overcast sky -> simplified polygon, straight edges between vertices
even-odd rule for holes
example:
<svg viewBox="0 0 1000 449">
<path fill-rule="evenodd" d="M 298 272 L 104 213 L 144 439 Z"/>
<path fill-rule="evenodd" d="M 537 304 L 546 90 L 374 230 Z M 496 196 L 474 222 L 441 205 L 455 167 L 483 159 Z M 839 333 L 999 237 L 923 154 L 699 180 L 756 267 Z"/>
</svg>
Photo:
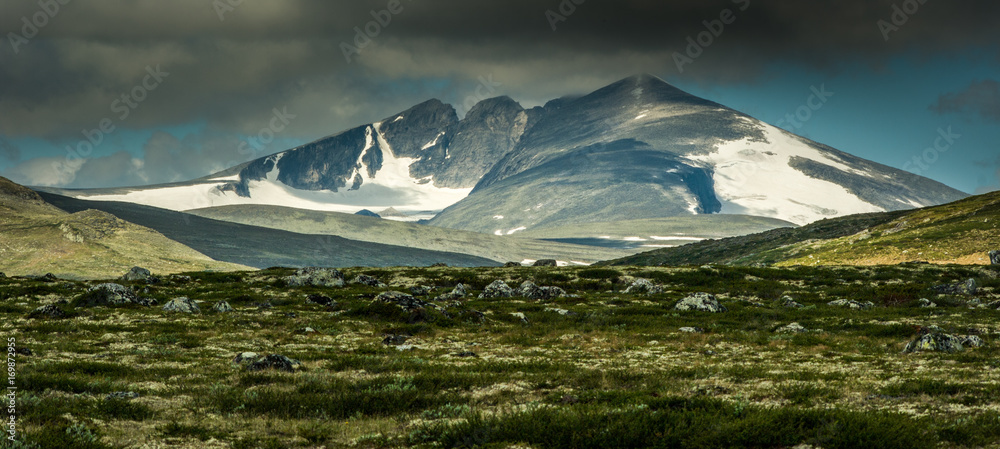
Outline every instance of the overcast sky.
<svg viewBox="0 0 1000 449">
<path fill-rule="evenodd" d="M 842 150 L 898 168 L 912 170 L 970 193 L 1000 189 L 1000 32 L 996 25 L 1000 4 L 994 0 L 943 1 L 840 0 L 784 1 L 742 0 L 515 0 L 493 1 L 423 0 L 374 1 L 278 0 L 2 0 L 0 10 L 0 174 L 25 184 L 82 187 L 135 185 L 187 180 L 388 116 L 433 97 L 463 109 L 468 102 L 486 96 L 509 95 L 527 108 L 564 95 L 586 93 L 632 74 L 652 73 L 679 87 Z M 833 93 L 803 121 L 787 119 L 786 114 L 803 113 L 815 88 Z M 950 133 L 949 144 L 930 151 L 939 135 Z M 266 145 L 253 140 L 265 129 Z"/>
</svg>

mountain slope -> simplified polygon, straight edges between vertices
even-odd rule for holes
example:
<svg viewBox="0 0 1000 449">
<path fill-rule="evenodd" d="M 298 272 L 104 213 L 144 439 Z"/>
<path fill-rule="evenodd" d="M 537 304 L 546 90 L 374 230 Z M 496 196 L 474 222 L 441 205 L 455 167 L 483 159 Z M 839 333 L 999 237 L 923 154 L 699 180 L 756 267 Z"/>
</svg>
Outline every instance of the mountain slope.
<svg viewBox="0 0 1000 449">
<path fill-rule="evenodd" d="M 300 267 L 305 266 L 425 266 L 437 263 L 445 263 L 455 266 L 499 266 L 496 261 L 462 254 L 424 250 L 356 241 L 328 235 L 309 235 L 219 221 L 167 210 L 129 203 L 86 201 L 42 192 L 41 196 L 50 203 L 68 211 L 97 209 L 152 228 L 175 240 L 198 250 L 216 259 L 261 268 L 276 266 Z"/>
<path fill-rule="evenodd" d="M 935 263 L 990 264 L 987 252 L 1000 249 L 1000 191 L 965 199 L 944 205 L 915 210 L 856 215 L 820 221 L 797 229 L 780 229 L 752 235 L 701 242 L 681 247 L 657 250 L 602 263 L 600 265 L 696 265 L 710 263 L 741 265 L 763 264 L 788 265 L 858 265 L 893 264 L 911 261 L 923 261 Z"/>
<path fill-rule="evenodd" d="M 110 214 L 94 210 L 83 210 L 70 214 L 46 202 L 37 193 L 0 177 L 0 271 L 10 275 L 38 275 L 49 273 L 65 278 L 115 278 L 137 264 L 158 273 L 174 273 L 188 271 L 224 271 L 245 270 L 250 267 L 216 261 L 155 231 L 120 219 Z"/>
<path fill-rule="evenodd" d="M 249 206 L 227 206 L 189 211 L 188 213 L 206 218 L 307 234 L 335 235 L 354 240 L 382 243 L 429 250 L 459 252 L 498 261 L 516 261 L 546 259 L 556 259 L 561 261 L 589 263 L 632 254 L 639 250 L 624 250 L 558 243 L 549 241 L 520 238 L 513 236 L 497 236 L 409 223 L 404 223 L 358 215 L 306 210 L 264 205 Z"/>
</svg>

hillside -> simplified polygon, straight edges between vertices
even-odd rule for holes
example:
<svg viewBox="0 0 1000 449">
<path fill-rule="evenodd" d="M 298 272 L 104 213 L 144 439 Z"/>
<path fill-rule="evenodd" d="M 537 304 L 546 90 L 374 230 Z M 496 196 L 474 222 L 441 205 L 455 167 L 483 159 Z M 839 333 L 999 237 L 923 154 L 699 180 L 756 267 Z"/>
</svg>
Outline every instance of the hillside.
<svg viewBox="0 0 1000 449">
<path fill-rule="evenodd" d="M 246 270 L 248 266 L 216 261 L 151 229 L 122 220 L 110 214 L 95 210 L 83 210 L 70 214 L 45 202 L 37 193 L 0 177 L 0 271 L 8 275 L 40 275 L 51 273 L 59 277 L 83 279 L 117 277 L 138 264 L 157 273 L 165 274 L 189 271 L 223 271 Z"/>
<path fill-rule="evenodd" d="M 602 263 L 606 265 L 692 265 L 712 263 L 738 265 L 770 264 L 782 266 L 795 265 L 873 265 L 920 261 L 934 263 L 989 264 L 988 251 L 1000 249 L 1000 192 L 994 192 L 943 205 L 907 211 L 855 215 L 820 221 L 797 229 L 780 229 L 747 236 L 700 242 L 682 247 L 661 249 Z"/>
<path fill-rule="evenodd" d="M 396 221 L 343 213 L 315 211 L 276 206 L 257 205 L 225 206 L 187 211 L 191 214 L 212 219 L 306 234 L 333 235 L 349 239 L 430 250 L 459 252 L 498 261 L 516 261 L 546 259 L 556 259 L 561 261 L 588 263 L 634 254 L 637 250 L 625 250 L 559 243 L 548 241 L 523 238 L 519 236 L 497 236 Z"/>
</svg>

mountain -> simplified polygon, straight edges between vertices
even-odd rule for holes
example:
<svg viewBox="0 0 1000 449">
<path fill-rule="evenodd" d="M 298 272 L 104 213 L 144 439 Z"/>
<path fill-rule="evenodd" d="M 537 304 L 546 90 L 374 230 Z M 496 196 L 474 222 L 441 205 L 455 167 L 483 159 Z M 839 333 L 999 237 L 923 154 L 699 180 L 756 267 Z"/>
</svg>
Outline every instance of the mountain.
<svg viewBox="0 0 1000 449">
<path fill-rule="evenodd" d="M 402 213 L 393 220 L 430 219 L 431 225 L 501 235 L 530 230 L 573 227 L 587 223 L 717 214 L 764 217 L 802 225 L 824 218 L 935 205 L 963 198 L 965 194 L 928 179 L 868 161 L 784 131 L 729 108 L 689 94 L 651 75 L 640 75 L 621 80 L 588 95 L 554 100 L 541 107 L 526 109 L 506 96 L 478 102 L 461 121 L 452 107 L 433 99 L 397 114 L 190 182 L 136 188 L 48 191 L 82 199 L 131 202 L 180 211 L 220 206 L 258 204 L 350 213 L 393 209 Z"/>
<path fill-rule="evenodd" d="M 234 205 L 188 211 L 187 213 L 211 219 L 307 234 L 336 235 L 347 239 L 388 244 L 418 249 L 459 252 L 497 261 L 518 261 L 546 259 L 555 259 L 569 264 L 590 263 L 633 254 L 643 250 L 639 249 L 629 250 L 570 244 L 516 237 L 485 235 L 480 233 L 435 227 L 343 213 L 306 210 L 264 205 Z"/>
<path fill-rule="evenodd" d="M 293 267 L 314 266 L 346 267 L 355 266 L 426 266 L 437 263 L 468 267 L 500 265 L 497 261 L 463 254 L 412 248 L 357 241 L 330 235 L 311 235 L 213 220 L 193 215 L 131 203 L 80 200 L 40 191 L 40 197 L 66 211 L 99 210 L 151 228 L 170 238 L 189 246 L 215 259 L 260 268 L 279 266 Z"/>
<path fill-rule="evenodd" d="M 700 242 L 680 247 L 656 250 L 602 263 L 600 265 L 698 265 L 712 263 L 732 265 L 772 264 L 781 266 L 800 265 L 879 265 L 918 261 L 943 264 L 990 264 L 989 251 L 1000 250 L 1000 191 L 968 198 L 944 205 L 913 210 L 854 215 L 823 220 L 798 228 L 778 229 L 751 235 Z"/>
<path fill-rule="evenodd" d="M 48 203 L 35 192 L 0 177 L 0 271 L 10 275 L 39 275 L 51 273 L 63 278 L 116 278 L 138 264 L 156 273 L 165 274 L 189 271 L 223 271 L 246 270 L 246 266 L 216 261 L 153 230 L 126 221 L 107 213 L 95 210 L 83 210 L 70 214 Z"/>
</svg>

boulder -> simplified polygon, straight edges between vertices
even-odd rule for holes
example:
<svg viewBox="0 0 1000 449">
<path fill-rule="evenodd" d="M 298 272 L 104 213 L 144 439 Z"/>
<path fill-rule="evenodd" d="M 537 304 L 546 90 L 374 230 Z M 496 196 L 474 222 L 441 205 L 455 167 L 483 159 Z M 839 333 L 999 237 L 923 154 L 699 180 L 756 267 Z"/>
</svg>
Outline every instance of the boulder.
<svg viewBox="0 0 1000 449">
<path fill-rule="evenodd" d="M 416 296 L 427 296 L 433 289 L 433 287 L 419 285 L 410 288 L 410 293 Z"/>
<path fill-rule="evenodd" d="M 134 304 L 146 306 L 150 306 L 156 303 L 155 299 L 145 298 L 139 298 L 134 291 L 127 287 L 113 283 L 103 283 L 89 288 L 85 294 L 78 299 L 78 304 L 85 307 L 102 306 L 108 306 Z"/>
<path fill-rule="evenodd" d="M 297 270 L 296 274 L 284 278 L 288 285 L 292 287 L 317 286 L 318 287 L 341 287 L 345 286 L 344 275 L 336 269 L 328 268 L 308 267 Z"/>
<path fill-rule="evenodd" d="M 785 295 L 778 300 L 778 304 L 782 307 L 789 308 L 801 308 L 805 306 L 795 301 L 792 297 Z"/>
<path fill-rule="evenodd" d="M 105 397 L 106 400 L 129 400 L 139 398 L 140 394 L 130 391 L 119 391 L 107 394 Z"/>
<path fill-rule="evenodd" d="M 526 324 L 529 322 L 525 314 L 521 312 L 513 312 L 509 314 L 520 321 L 521 323 Z"/>
<path fill-rule="evenodd" d="M 520 262 L 516 262 L 510 261 L 512 262 L 506 262 L 504 265 L 505 268 L 511 268 L 518 267 L 522 267 L 522 265 Z"/>
<path fill-rule="evenodd" d="M 119 279 L 126 282 L 141 282 L 154 283 L 158 280 L 154 277 L 153 277 L 150 271 L 144 268 L 138 267 L 133 267 Z"/>
<path fill-rule="evenodd" d="M 374 298 L 373 302 L 378 302 L 382 303 L 393 304 L 407 311 L 412 311 L 430 306 L 430 304 L 424 301 L 418 299 L 411 295 L 402 292 L 394 291 L 388 291 L 379 294 Z"/>
<path fill-rule="evenodd" d="M 404 344 L 408 340 L 409 336 L 399 335 L 390 335 L 385 337 L 382 341 L 383 345 L 392 346 L 396 346 Z"/>
<path fill-rule="evenodd" d="M 557 308 L 545 308 L 544 310 L 547 312 L 553 312 L 558 314 L 562 316 L 573 316 L 577 315 L 576 313 L 565 309 Z"/>
<path fill-rule="evenodd" d="M 939 332 L 930 332 L 922 335 L 907 344 L 902 352 L 907 353 L 912 353 L 926 351 L 935 351 L 952 353 L 961 351 L 964 349 L 960 338 L 947 334 Z"/>
<path fill-rule="evenodd" d="M 562 297 L 566 295 L 566 292 L 562 289 L 558 287 L 547 286 L 543 287 L 538 286 L 530 281 L 525 281 L 520 286 L 516 292 L 516 296 L 522 296 L 529 299 L 538 300 L 545 300 Z"/>
<path fill-rule="evenodd" d="M 678 329 L 680 332 L 689 333 L 703 333 L 706 331 L 705 330 L 699 327 L 682 327 Z"/>
<path fill-rule="evenodd" d="M 500 280 L 497 280 L 487 286 L 479 296 L 479 299 L 506 298 L 514 297 L 515 292 L 506 283 Z"/>
<path fill-rule="evenodd" d="M 979 286 L 975 279 L 967 279 L 967 280 L 951 284 L 945 284 L 934 286 L 933 290 L 940 294 L 965 295 L 970 296 L 975 295 L 978 290 Z"/>
<path fill-rule="evenodd" d="M 180 297 L 171 300 L 163 306 L 163 310 L 168 312 L 191 313 L 200 313 L 200 309 L 193 299 L 185 297 Z"/>
<path fill-rule="evenodd" d="M 296 366 L 301 364 L 300 362 L 282 355 L 276 354 L 270 354 L 251 361 L 246 367 L 246 371 L 252 371 L 275 370 L 289 372 L 294 372 Z"/>
<path fill-rule="evenodd" d="M 988 254 L 992 265 L 1000 265 L 1000 250 L 996 250 L 994 251 L 990 251 Z"/>
<path fill-rule="evenodd" d="M 808 332 L 808 330 L 795 321 L 789 324 L 775 329 L 774 333 L 797 333 Z"/>
<path fill-rule="evenodd" d="M 320 305 L 325 306 L 332 306 L 336 304 L 334 300 L 328 296 L 322 295 L 310 294 L 312 295 L 308 295 L 306 302 Z"/>
<path fill-rule="evenodd" d="M 702 311 L 714 313 L 726 312 L 727 310 L 724 306 L 720 305 L 715 296 L 707 293 L 696 293 L 679 301 L 674 307 L 675 310 L 687 311 L 691 310 L 698 311 Z"/>
<path fill-rule="evenodd" d="M 433 300 L 438 301 L 449 301 L 461 299 L 465 297 L 468 293 L 468 289 L 466 285 L 460 283 L 449 293 L 440 295 Z"/>
<path fill-rule="evenodd" d="M 67 313 L 54 304 L 48 304 L 37 308 L 28 314 L 27 319 L 46 317 L 58 319 L 67 317 Z"/>
<path fill-rule="evenodd" d="M 368 275 L 359 275 L 350 281 L 351 284 L 359 284 L 366 285 L 372 287 L 379 288 L 383 288 L 387 285 L 376 278 Z"/>
<path fill-rule="evenodd" d="M 542 260 L 538 260 L 531 266 L 536 267 L 554 267 L 558 266 L 558 264 L 556 260 L 552 259 L 540 259 Z"/>
<path fill-rule="evenodd" d="M 918 306 L 921 308 L 933 308 L 937 307 L 936 303 L 932 302 L 926 298 L 922 298 L 917 301 Z"/>
<path fill-rule="evenodd" d="M 859 302 L 854 300 L 842 299 L 838 299 L 827 303 L 828 305 L 840 307 L 845 307 L 856 310 L 865 310 L 870 309 L 875 307 L 874 303 L 870 301 L 863 302 Z"/>
<path fill-rule="evenodd" d="M 238 364 L 242 364 L 250 362 L 256 360 L 260 357 L 258 353 L 252 352 L 244 352 L 239 354 L 233 359 L 232 363 Z"/>
<path fill-rule="evenodd" d="M 626 294 L 644 294 L 648 295 L 659 294 L 663 292 L 662 287 L 655 285 L 647 279 L 640 278 L 634 280 L 630 286 L 623 292 Z"/>
<path fill-rule="evenodd" d="M 966 335 L 964 336 L 959 336 L 958 338 L 963 347 L 978 348 L 983 346 L 984 342 L 981 337 L 974 335 Z"/>
<path fill-rule="evenodd" d="M 227 301 L 222 300 L 217 302 L 213 307 L 216 312 L 223 313 L 233 312 L 235 310 L 231 306 Z"/>
<path fill-rule="evenodd" d="M 431 265 L 430 266 L 430 267 L 435 268 L 449 267 L 447 263 L 439 262 Z"/>
</svg>

